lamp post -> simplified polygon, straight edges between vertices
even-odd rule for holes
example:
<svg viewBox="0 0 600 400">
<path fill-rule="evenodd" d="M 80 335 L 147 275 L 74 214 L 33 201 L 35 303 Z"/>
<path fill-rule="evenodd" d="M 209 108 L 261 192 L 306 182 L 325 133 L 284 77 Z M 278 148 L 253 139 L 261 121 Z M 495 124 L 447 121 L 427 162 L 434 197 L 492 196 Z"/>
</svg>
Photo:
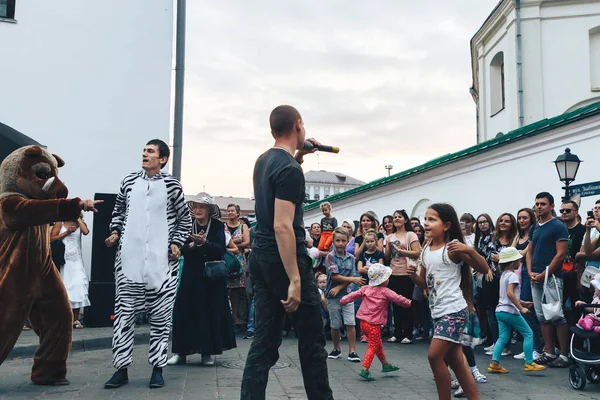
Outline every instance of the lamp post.
<svg viewBox="0 0 600 400">
<path fill-rule="evenodd" d="M 393 169 L 393 165 L 386 165 L 385 168 L 388 172 L 388 178 L 391 174 L 391 170 Z"/>
<path fill-rule="evenodd" d="M 563 188 L 565 191 L 565 195 L 563 198 L 563 202 L 569 200 L 570 196 L 569 189 L 569 185 L 575 180 L 578 170 L 579 166 L 582 161 L 578 157 L 577 155 L 571 153 L 570 149 L 566 147 L 565 153 L 557 157 L 557 158 L 554 162 L 559 176 L 559 180 L 565 184 Z"/>
</svg>

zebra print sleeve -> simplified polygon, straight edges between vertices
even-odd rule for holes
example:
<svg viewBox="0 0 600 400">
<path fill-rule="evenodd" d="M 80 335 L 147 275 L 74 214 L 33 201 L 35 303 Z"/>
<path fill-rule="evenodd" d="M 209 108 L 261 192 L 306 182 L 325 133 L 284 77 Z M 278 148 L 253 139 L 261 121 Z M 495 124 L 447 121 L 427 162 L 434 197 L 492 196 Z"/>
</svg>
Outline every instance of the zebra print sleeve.
<svg viewBox="0 0 600 400">
<path fill-rule="evenodd" d="M 127 213 L 127 193 L 135 180 L 137 178 L 137 174 L 129 174 L 123 179 L 121 183 L 119 192 L 116 197 L 115 206 L 113 210 L 111 223 L 110 224 L 110 231 L 116 231 L 120 234 L 122 233 Z"/>
<path fill-rule="evenodd" d="M 189 237 L 192 227 L 192 222 L 190 210 L 186 203 L 182 187 L 179 181 L 173 179 L 173 182 L 169 185 L 172 189 L 168 191 L 170 199 L 176 214 L 176 219 L 174 228 L 171 235 L 170 242 L 172 244 L 176 244 L 181 248 Z"/>
</svg>

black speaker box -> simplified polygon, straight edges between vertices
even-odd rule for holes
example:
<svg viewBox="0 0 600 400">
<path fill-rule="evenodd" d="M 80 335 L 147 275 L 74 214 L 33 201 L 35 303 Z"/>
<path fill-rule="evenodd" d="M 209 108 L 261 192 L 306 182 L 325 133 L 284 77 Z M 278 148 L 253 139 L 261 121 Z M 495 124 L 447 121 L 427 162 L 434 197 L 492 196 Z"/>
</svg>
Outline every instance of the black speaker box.
<svg viewBox="0 0 600 400">
<path fill-rule="evenodd" d="M 116 198 L 115 194 L 96 193 L 94 200 L 104 200 L 104 203 L 97 205 L 98 212 L 94 213 L 93 226 L 92 246 L 91 279 L 92 282 L 114 282 L 114 264 L 117 246 L 108 249 L 105 244 L 105 240 L 110 234 L 109 226 L 111 221 Z"/>
<path fill-rule="evenodd" d="M 85 310 L 84 321 L 87 327 L 106 327 L 113 326 L 113 321 L 111 317 L 114 315 L 115 287 L 114 282 L 91 282 L 89 289 L 89 297 L 91 306 Z"/>
</svg>

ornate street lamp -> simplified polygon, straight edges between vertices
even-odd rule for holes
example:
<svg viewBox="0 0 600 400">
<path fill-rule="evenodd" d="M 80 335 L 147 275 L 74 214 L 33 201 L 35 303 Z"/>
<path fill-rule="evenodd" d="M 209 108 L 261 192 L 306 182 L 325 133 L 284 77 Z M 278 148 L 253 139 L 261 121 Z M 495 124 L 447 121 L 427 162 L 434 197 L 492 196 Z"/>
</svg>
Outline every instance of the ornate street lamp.
<svg viewBox="0 0 600 400">
<path fill-rule="evenodd" d="M 569 200 L 570 196 L 569 189 L 569 185 L 575 180 L 578 170 L 579 166 L 582 161 L 578 157 L 577 155 L 571 153 L 570 149 L 566 147 L 565 153 L 557 157 L 558 158 L 554 161 L 559 177 L 560 181 L 564 183 L 565 196 L 563 197 L 563 201 Z"/>
</svg>

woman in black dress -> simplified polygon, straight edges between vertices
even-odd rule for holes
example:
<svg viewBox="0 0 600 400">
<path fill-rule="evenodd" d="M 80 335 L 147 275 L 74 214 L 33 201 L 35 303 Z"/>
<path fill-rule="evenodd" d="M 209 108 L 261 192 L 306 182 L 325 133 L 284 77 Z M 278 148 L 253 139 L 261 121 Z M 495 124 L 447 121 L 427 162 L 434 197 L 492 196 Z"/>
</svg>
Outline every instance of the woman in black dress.
<svg viewBox="0 0 600 400">
<path fill-rule="evenodd" d="M 211 196 L 205 193 L 200 193 L 189 202 L 194 220 L 191 237 L 182 249 L 184 261 L 173 313 L 173 330 L 172 351 L 175 355 L 168 361 L 170 365 L 185 364 L 187 355 L 201 354 L 203 365 L 215 365 L 213 355 L 222 354 L 223 350 L 228 350 L 236 347 L 236 343 L 232 317 L 228 301 L 226 281 L 210 280 L 204 277 L 205 262 L 222 260 L 226 247 L 224 226 L 219 220 L 221 212 Z"/>
</svg>

